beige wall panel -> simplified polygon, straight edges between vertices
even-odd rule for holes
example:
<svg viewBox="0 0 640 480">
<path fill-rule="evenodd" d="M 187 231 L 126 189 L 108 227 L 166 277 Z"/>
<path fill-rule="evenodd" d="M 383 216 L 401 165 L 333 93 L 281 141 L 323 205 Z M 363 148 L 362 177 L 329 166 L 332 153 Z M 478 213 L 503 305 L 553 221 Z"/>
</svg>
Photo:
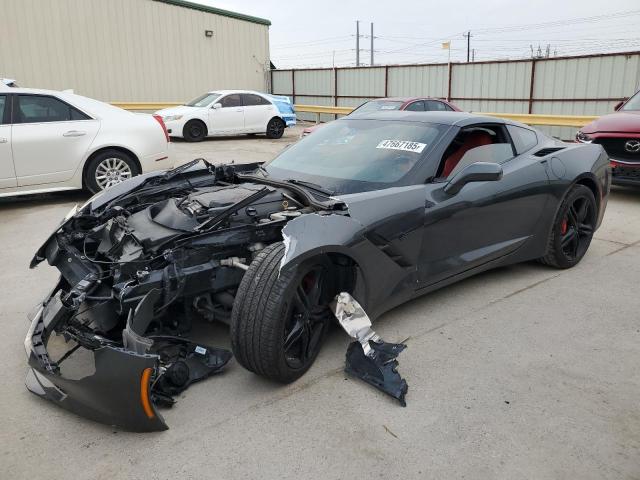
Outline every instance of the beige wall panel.
<svg viewBox="0 0 640 480">
<path fill-rule="evenodd" d="M 268 26 L 251 22 L 149 0 L 3 0 L 0 18 L 0 75 L 17 79 L 22 86 L 57 89 L 73 88 L 77 93 L 108 101 L 184 101 L 210 89 L 239 88 L 266 90 L 269 64 Z M 205 30 L 214 30 L 213 38 L 205 38 Z"/>
</svg>

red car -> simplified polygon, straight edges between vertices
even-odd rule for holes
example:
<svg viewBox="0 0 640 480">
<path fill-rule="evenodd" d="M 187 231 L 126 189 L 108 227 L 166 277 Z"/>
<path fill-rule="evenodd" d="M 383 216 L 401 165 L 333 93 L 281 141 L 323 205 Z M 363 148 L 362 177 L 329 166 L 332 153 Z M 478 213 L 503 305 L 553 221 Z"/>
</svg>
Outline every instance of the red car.
<svg viewBox="0 0 640 480">
<path fill-rule="evenodd" d="M 620 185 L 640 185 L 640 91 L 625 101 L 621 102 L 615 107 L 616 113 L 602 116 L 584 127 L 576 133 L 576 141 L 582 143 L 590 143 L 601 144 L 609 156 L 612 169 L 612 183 Z"/>
<path fill-rule="evenodd" d="M 364 113 L 370 113 L 378 111 L 394 110 L 423 111 L 463 111 L 450 102 L 440 99 L 428 97 L 391 97 L 372 100 L 364 103 L 352 111 L 349 115 Z M 326 124 L 317 124 L 303 130 L 302 137 L 307 135 Z"/>
</svg>

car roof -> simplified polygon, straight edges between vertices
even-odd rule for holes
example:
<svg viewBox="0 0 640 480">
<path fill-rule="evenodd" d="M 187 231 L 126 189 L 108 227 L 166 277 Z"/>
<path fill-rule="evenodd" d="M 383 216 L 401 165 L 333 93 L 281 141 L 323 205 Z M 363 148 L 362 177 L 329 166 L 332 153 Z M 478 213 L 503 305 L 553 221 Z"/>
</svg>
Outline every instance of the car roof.
<svg viewBox="0 0 640 480">
<path fill-rule="evenodd" d="M 376 98 L 369 101 L 392 101 L 406 103 L 413 101 L 424 100 L 436 100 L 446 102 L 446 100 L 434 97 L 386 97 L 382 98 Z"/>
<path fill-rule="evenodd" d="M 261 92 L 250 90 L 213 90 L 206 93 L 215 94 L 213 93 L 224 95 L 229 94 L 240 93 L 244 93 L 255 94 L 264 96 L 265 95 L 270 95 L 263 92 Z"/>
<path fill-rule="evenodd" d="M 18 94 L 22 93 L 29 94 L 35 94 L 54 95 L 58 95 L 62 92 L 59 91 L 43 89 L 28 88 L 18 87 L 13 87 L 9 90 L 13 93 Z"/>
<path fill-rule="evenodd" d="M 95 99 L 75 94 L 72 90 L 62 91 L 18 87 L 9 89 L 8 93 L 17 94 L 48 95 L 56 97 L 67 102 L 77 108 L 94 117 L 98 117 L 102 118 L 114 115 L 130 115 L 134 113 Z"/>
<path fill-rule="evenodd" d="M 510 124 L 519 125 L 515 122 L 509 122 L 501 118 L 477 115 L 465 112 L 454 112 L 448 111 L 444 112 L 436 111 L 422 112 L 406 111 L 399 111 L 375 112 L 361 114 L 356 117 L 345 116 L 337 121 L 362 120 L 406 121 L 410 122 L 431 123 L 463 127 L 479 123 Z"/>
</svg>

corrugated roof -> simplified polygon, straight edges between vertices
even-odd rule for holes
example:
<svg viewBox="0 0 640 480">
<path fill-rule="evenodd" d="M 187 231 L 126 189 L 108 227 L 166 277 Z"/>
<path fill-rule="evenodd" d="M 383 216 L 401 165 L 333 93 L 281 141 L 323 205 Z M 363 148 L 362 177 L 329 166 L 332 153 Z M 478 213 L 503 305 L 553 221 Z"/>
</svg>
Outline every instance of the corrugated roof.
<svg viewBox="0 0 640 480">
<path fill-rule="evenodd" d="M 159 2 L 181 7 L 224 16 L 237 19 L 269 26 L 271 24 L 270 20 L 243 14 L 231 11 L 208 6 L 183 0 L 153 0 Z"/>
</svg>

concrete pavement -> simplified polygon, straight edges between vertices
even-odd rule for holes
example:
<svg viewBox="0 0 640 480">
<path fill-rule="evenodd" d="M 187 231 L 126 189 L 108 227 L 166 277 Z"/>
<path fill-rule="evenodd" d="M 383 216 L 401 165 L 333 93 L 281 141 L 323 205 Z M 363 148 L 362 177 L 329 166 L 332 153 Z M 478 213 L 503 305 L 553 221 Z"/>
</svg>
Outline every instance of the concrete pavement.
<svg viewBox="0 0 640 480">
<path fill-rule="evenodd" d="M 342 373 L 348 337 L 336 328 L 309 374 L 290 386 L 276 385 L 254 375 L 232 361 L 224 374 L 195 385 L 181 395 L 173 409 L 162 412 L 171 430 L 155 434 L 131 434 L 80 418 L 32 395 L 23 386 L 26 362 L 23 344 L 29 310 L 51 287 L 57 271 L 43 264 L 34 271 L 26 268 L 34 251 L 73 204 L 87 197 L 83 194 L 61 194 L 0 200 L 0 324 L 4 326 L 0 362 L 3 372 L 0 378 L 0 478 L 159 479 L 311 478 L 564 479 L 636 479 L 640 477 L 640 279 L 640 191 L 614 189 L 604 222 L 583 262 L 574 269 L 561 271 L 536 264 L 524 264 L 485 273 L 397 308 L 382 317 L 374 328 L 389 342 L 409 338 L 407 350 L 401 353 L 399 370 L 409 384 L 406 408 L 361 382 Z M 263 138 L 212 140 L 197 144 L 175 143 L 171 147 L 179 164 L 201 154 L 214 161 L 265 159 L 295 139 L 295 131 L 288 140 L 270 141 Z M 222 326 L 198 325 L 199 332 L 210 345 L 229 346 L 228 331 Z"/>
</svg>

